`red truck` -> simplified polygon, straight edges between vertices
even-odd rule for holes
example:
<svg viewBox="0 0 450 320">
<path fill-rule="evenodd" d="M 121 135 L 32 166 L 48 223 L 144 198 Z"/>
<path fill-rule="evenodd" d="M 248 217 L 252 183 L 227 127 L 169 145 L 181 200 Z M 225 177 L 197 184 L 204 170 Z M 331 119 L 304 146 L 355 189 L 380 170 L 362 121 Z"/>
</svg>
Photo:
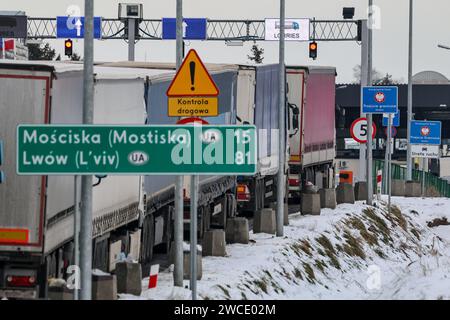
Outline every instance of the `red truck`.
<svg viewBox="0 0 450 320">
<path fill-rule="evenodd" d="M 336 69 L 332 67 L 299 67 L 289 66 L 286 68 L 287 88 L 288 120 L 289 146 L 289 198 L 298 198 L 302 190 L 306 185 L 311 183 L 320 188 L 332 188 L 334 181 L 334 165 L 336 138 L 335 131 L 335 85 Z"/>
</svg>

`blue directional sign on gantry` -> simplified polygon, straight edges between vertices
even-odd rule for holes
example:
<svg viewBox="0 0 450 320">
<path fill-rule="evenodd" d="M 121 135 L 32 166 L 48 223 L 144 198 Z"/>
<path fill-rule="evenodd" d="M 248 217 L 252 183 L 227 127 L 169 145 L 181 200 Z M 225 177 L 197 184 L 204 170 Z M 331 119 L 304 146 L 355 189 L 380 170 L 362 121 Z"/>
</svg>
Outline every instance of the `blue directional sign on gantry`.
<svg viewBox="0 0 450 320">
<path fill-rule="evenodd" d="M 205 40 L 207 37 L 207 18 L 184 18 L 183 21 L 183 39 L 188 40 Z M 176 39 L 176 18 L 162 18 L 162 39 L 167 40 Z"/>
<path fill-rule="evenodd" d="M 56 38 L 84 38 L 84 17 L 58 16 L 56 20 Z M 101 29 L 102 21 L 101 17 L 94 17 L 94 38 L 99 39 L 102 37 L 102 31 Z"/>
</svg>

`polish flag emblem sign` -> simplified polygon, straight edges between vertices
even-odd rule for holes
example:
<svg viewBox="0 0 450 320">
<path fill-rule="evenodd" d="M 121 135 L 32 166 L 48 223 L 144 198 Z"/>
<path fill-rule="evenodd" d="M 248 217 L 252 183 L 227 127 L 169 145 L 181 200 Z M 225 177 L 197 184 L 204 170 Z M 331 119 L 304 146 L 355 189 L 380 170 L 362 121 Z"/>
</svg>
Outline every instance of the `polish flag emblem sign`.
<svg viewBox="0 0 450 320">
<path fill-rule="evenodd" d="M 375 95 L 375 101 L 378 103 L 383 103 L 385 100 L 385 94 L 382 92 L 377 92 Z"/>
<path fill-rule="evenodd" d="M 429 127 L 425 126 L 421 128 L 421 135 L 423 136 L 427 136 L 429 135 L 431 130 L 430 129 Z"/>
</svg>

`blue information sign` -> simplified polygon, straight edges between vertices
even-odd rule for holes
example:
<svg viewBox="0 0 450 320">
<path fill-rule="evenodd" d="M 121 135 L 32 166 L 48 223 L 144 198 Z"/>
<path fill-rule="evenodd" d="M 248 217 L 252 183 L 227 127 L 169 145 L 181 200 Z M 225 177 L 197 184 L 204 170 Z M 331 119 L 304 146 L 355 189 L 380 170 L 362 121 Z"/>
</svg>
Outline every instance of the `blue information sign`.
<svg viewBox="0 0 450 320">
<path fill-rule="evenodd" d="M 363 87 L 362 92 L 362 113 L 397 113 L 398 109 L 398 88 L 393 86 L 385 87 L 377 86 L 372 87 Z"/>
<path fill-rule="evenodd" d="M 392 115 L 392 126 L 397 127 L 401 126 L 400 125 L 400 113 L 398 110 L 398 112 Z M 383 126 L 387 127 L 388 125 L 388 117 L 383 116 L 382 123 Z"/>
<path fill-rule="evenodd" d="M 441 143 L 441 121 L 411 121 L 411 132 L 410 143 L 413 144 L 438 145 L 442 144 Z"/>
<path fill-rule="evenodd" d="M 203 18 L 187 18 L 183 20 L 183 39 L 190 40 L 205 40 L 207 37 L 207 19 Z M 176 39 L 176 18 L 162 18 L 162 39 Z"/>
<path fill-rule="evenodd" d="M 58 16 L 56 20 L 56 38 L 84 38 L 84 17 L 78 17 Z M 101 28 L 102 22 L 101 17 L 94 17 L 94 38 L 100 39 L 102 36 L 102 32 Z"/>
</svg>

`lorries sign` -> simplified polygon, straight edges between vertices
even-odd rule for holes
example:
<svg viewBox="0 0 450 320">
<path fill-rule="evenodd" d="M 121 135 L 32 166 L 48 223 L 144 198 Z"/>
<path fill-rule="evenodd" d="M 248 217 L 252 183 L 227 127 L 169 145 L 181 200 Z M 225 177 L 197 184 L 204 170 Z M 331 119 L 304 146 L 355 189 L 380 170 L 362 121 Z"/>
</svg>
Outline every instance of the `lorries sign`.
<svg viewBox="0 0 450 320">
<path fill-rule="evenodd" d="M 251 175 L 256 172 L 256 126 L 199 126 L 185 125 L 167 126 L 161 125 L 127 126 L 93 125 L 18 125 L 17 130 L 17 173 L 23 175 L 42 175 L 55 174 L 67 175 L 120 174 L 203 174 L 226 175 L 230 174 Z"/>
<path fill-rule="evenodd" d="M 286 19 L 285 26 L 285 41 L 310 41 L 310 23 L 309 19 Z M 280 36 L 280 19 L 265 19 L 265 40 L 271 41 L 278 41 Z"/>
</svg>

